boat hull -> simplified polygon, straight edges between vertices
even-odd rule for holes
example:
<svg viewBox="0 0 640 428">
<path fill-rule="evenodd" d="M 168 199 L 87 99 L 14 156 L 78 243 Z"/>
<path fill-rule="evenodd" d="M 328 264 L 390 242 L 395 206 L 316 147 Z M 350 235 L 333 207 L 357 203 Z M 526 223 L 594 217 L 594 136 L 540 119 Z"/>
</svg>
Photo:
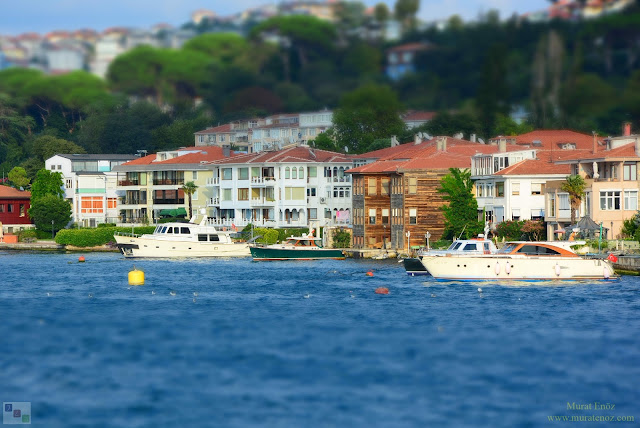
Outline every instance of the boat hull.
<svg viewBox="0 0 640 428">
<path fill-rule="evenodd" d="M 419 258 L 407 258 L 403 260 L 403 265 L 405 269 L 407 274 L 410 276 L 429 275 L 429 272 L 428 272 Z"/>
<path fill-rule="evenodd" d="M 222 243 L 210 242 L 176 241 L 153 239 L 138 237 L 115 236 L 117 246 L 125 257 L 130 258 L 142 258 L 147 257 L 154 258 L 197 257 L 250 257 L 249 245 L 245 243 Z"/>
<path fill-rule="evenodd" d="M 461 280 L 568 280 L 607 279 L 614 277 L 614 270 L 610 261 L 601 259 L 585 259 L 578 257 L 535 256 L 492 256 L 470 256 L 466 257 L 444 256 L 423 257 L 422 262 L 427 271 L 436 279 Z"/>
<path fill-rule="evenodd" d="M 304 260 L 327 259 L 333 259 L 342 260 L 346 258 L 341 249 L 314 248 L 304 249 L 295 248 L 280 248 L 258 247 L 251 247 L 250 250 L 253 259 L 258 261 L 281 260 Z"/>
</svg>

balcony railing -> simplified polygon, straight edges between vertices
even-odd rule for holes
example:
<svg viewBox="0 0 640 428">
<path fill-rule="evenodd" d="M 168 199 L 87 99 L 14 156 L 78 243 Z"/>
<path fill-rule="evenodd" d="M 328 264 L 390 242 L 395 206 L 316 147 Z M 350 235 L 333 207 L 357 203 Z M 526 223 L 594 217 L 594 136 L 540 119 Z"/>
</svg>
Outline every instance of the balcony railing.
<svg viewBox="0 0 640 428">
<path fill-rule="evenodd" d="M 147 202 L 146 198 L 118 198 L 118 203 L 122 205 L 135 205 L 146 204 Z"/>
<path fill-rule="evenodd" d="M 122 180 L 119 180 L 118 182 L 118 186 L 139 186 L 140 184 L 140 180 L 138 179 L 126 179 Z"/>
<path fill-rule="evenodd" d="M 159 199 L 153 199 L 153 203 L 156 204 L 164 204 L 171 205 L 180 204 L 184 204 L 185 200 L 184 198 L 170 199 L 161 199 L 157 198 Z"/>
<path fill-rule="evenodd" d="M 206 183 L 207 186 L 210 186 L 219 185 L 219 178 L 207 178 Z"/>
<path fill-rule="evenodd" d="M 219 205 L 220 203 L 220 198 L 216 198 L 218 197 L 214 198 L 209 198 L 208 201 L 208 205 L 210 206 L 215 205 Z"/>
<path fill-rule="evenodd" d="M 184 180 L 183 178 L 181 179 L 154 179 L 153 181 L 153 185 L 184 185 Z"/>
<path fill-rule="evenodd" d="M 257 185 L 262 184 L 275 184 L 275 177 L 252 177 L 251 180 L 251 184 Z"/>
</svg>

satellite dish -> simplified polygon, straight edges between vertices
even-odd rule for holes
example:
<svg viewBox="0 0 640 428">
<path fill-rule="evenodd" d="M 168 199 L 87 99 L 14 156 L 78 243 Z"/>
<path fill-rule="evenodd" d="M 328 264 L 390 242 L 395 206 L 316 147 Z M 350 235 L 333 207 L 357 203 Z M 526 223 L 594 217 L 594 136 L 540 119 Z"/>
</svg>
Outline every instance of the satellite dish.
<svg viewBox="0 0 640 428">
<path fill-rule="evenodd" d="M 348 147 L 346 146 L 344 147 L 345 153 L 348 153 Z"/>
<path fill-rule="evenodd" d="M 478 140 L 481 144 L 485 144 L 484 140 L 482 138 L 478 138 Z"/>
<path fill-rule="evenodd" d="M 424 138 L 425 138 L 429 140 L 431 140 L 433 138 L 430 134 L 426 133 L 424 134 Z"/>
</svg>

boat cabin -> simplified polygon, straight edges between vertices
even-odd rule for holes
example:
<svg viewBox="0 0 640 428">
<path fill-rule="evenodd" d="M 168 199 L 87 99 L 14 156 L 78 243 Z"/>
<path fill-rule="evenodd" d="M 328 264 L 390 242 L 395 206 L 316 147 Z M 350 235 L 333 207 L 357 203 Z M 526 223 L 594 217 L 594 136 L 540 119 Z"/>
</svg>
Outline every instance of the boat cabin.
<svg viewBox="0 0 640 428">
<path fill-rule="evenodd" d="M 571 248 L 564 245 L 558 245 L 558 241 L 546 243 L 547 242 L 530 242 L 507 242 L 504 247 L 499 250 L 498 254 L 520 255 L 531 256 L 560 256 L 579 257 Z"/>
<path fill-rule="evenodd" d="M 298 247 L 322 247 L 321 240 L 320 238 L 308 237 L 289 237 L 285 243 L 287 245 Z"/>
</svg>

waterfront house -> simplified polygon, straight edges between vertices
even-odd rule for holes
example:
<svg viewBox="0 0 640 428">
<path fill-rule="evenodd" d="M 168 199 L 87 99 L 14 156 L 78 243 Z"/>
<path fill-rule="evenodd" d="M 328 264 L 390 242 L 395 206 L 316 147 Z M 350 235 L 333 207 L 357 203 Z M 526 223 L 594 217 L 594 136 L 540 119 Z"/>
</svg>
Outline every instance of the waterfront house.
<svg viewBox="0 0 640 428">
<path fill-rule="evenodd" d="M 62 174 L 65 197 L 70 203 L 72 207 L 72 220 L 86 227 L 93 227 L 101 223 L 114 223 L 118 221 L 116 182 L 116 173 L 112 171 L 115 167 L 135 158 L 135 155 L 117 154 L 56 154 L 45 161 L 45 168 L 53 172 L 58 172 Z"/>
<path fill-rule="evenodd" d="M 28 213 L 30 206 L 30 192 L 16 189 L 8 186 L 0 185 L 0 236 L 3 233 L 16 233 L 17 231 L 33 227 L 30 219 Z"/>
<path fill-rule="evenodd" d="M 136 159 L 118 166 L 115 170 L 118 174 L 116 189 L 118 197 L 119 222 L 136 224 L 153 223 L 163 217 L 187 216 L 188 200 L 182 189 L 186 182 L 193 181 L 198 189 L 191 197 L 194 214 L 207 207 L 212 196 L 211 190 L 207 185 L 213 173 L 208 163 L 233 155 L 230 151 L 220 146 L 181 148 L 177 150 L 159 152 Z"/>
<path fill-rule="evenodd" d="M 212 195 L 208 205 L 208 213 L 214 223 L 227 226 L 244 226 L 249 223 L 269 227 L 287 227 L 296 226 L 305 227 L 311 224 L 319 226 L 348 225 L 350 220 L 351 202 L 351 179 L 345 172 L 352 164 L 350 157 L 343 154 L 315 149 L 305 145 L 294 144 L 279 150 L 264 151 L 257 153 L 243 154 L 211 162 L 209 167 L 213 172 L 213 176 L 206 184 Z"/>
</svg>

